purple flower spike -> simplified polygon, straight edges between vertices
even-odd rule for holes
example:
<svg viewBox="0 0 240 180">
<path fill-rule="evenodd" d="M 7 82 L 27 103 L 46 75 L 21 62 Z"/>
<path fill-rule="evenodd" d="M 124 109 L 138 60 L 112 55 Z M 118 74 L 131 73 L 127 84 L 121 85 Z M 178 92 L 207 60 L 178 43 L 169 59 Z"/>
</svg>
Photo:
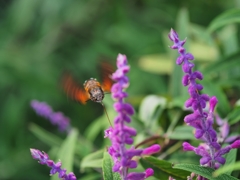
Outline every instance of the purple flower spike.
<svg viewBox="0 0 240 180">
<path fill-rule="evenodd" d="M 119 54 L 117 58 L 117 66 L 118 68 L 115 73 L 112 74 L 112 79 L 117 82 L 113 85 L 111 90 L 112 94 L 112 98 L 116 101 L 114 105 L 114 109 L 118 114 L 115 118 L 114 123 L 114 127 L 110 127 L 109 129 L 105 130 L 105 137 L 107 137 L 111 140 L 112 144 L 108 149 L 108 152 L 111 156 L 114 162 L 113 172 L 118 172 L 121 176 L 123 180 L 143 180 L 150 176 L 152 176 L 154 172 L 151 168 L 145 170 L 147 171 L 140 173 L 139 171 L 138 173 L 134 172 L 128 173 L 128 168 L 137 168 L 137 162 L 131 158 L 135 156 L 140 156 L 149 155 L 157 152 L 161 149 L 159 145 L 153 145 L 145 149 L 136 149 L 133 145 L 129 150 L 124 146 L 133 144 L 133 139 L 132 137 L 136 135 L 137 131 L 133 128 L 125 125 L 131 123 L 131 117 L 134 113 L 134 110 L 131 104 L 125 102 L 124 99 L 129 95 L 123 90 L 128 87 L 129 83 L 128 77 L 125 75 L 129 72 L 130 68 L 128 65 L 127 59 L 125 55 Z"/>
<path fill-rule="evenodd" d="M 46 103 L 44 102 L 40 102 L 36 100 L 32 100 L 31 102 L 31 106 L 39 116 L 41 116 L 49 120 L 53 125 L 57 125 L 60 131 L 68 131 L 70 128 L 69 122 L 70 122 L 69 118 L 65 116 L 64 115 L 62 112 L 54 112 L 50 106 Z"/>
<path fill-rule="evenodd" d="M 235 142 L 228 146 L 221 148 L 220 144 L 221 140 L 218 140 L 216 131 L 213 129 L 214 117 L 214 111 L 218 101 L 215 96 L 211 97 L 205 94 L 201 94 L 200 92 L 204 87 L 196 82 L 196 80 L 202 80 L 203 78 L 201 72 L 193 70 L 194 64 L 190 61 L 194 60 L 194 56 L 190 53 L 186 52 L 186 49 L 182 46 L 185 44 L 186 40 L 181 41 L 177 33 L 172 29 L 169 34 L 169 38 L 174 44 L 170 48 L 178 50 L 179 56 L 176 61 L 176 65 L 182 65 L 182 69 L 185 74 L 182 79 L 183 86 L 188 86 L 188 90 L 190 97 L 185 103 L 185 108 L 192 108 L 193 112 L 184 118 L 185 123 L 195 128 L 195 137 L 204 141 L 204 144 L 197 147 L 192 147 L 189 143 L 185 142 L 183 144 L 183 149 L 186 151 L 194 151 L 198 155 L 203 156 L 200 160 L 200 165 L 206 165 L 212 168 L 218 168 L 220 164 L 224 164 L 225 160 L 222 156 L 230 151 L 231 149 L 240 147 L 240 140 L 236 140 Z M 226 125 L 222 127 L 222 139 L 225 139 L 228 134 L 230 126 Z M 205 109 L 207 103 L 209 103 L 209 110 Z"/>
<path fill-rule="evenodd" d="M 77 179 L 72 171 L 68 174 L 66 174 L 66 169 L 62 169 L 61 166 L 61 162 L 54 163 L 54 161 L 50 160 L 48 155 L 44 152 L 39 151 L 41 150 L 34 149 L 30 149 L 31 154 L 33 158 L 34 159 L 39 160 L 39 163 L 45 165 L 46 165 L 51 168 L 50 173 L 50 175 L 53 175 L 57 173 L 60 175 L 58 175 L 59 179 L 64 180 L 77 180 Z"/>
</svg>

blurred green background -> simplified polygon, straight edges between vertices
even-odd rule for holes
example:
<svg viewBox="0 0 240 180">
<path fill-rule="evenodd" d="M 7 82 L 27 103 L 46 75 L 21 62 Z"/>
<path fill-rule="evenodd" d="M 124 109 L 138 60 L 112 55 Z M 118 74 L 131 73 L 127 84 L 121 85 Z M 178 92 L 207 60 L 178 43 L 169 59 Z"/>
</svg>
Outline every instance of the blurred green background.
<svg viewBox="0 0 240 180">
<path fill-rule="evenodd" d="M 83 136 L 91 123 L 104 113 L 100 104 L 90 102 L 83 106 L 68 100 L 60 85 L 60 79 L 63 72 L 68 70 L 82 83 L 90 77 L 100 78 L 98 66 L 100 61 L 108 61 L 114 65 L 118 53 L 126 54 L 131 68 L 129 75 L 130 79 L 129 96 L 128 101 L 134 105 L 137 112 L 142 99 L 147 95 L 154 94 L 163 96 L 170 100 L 183 99 L 178 101 L 183 104 L 187 90 L 182 91 L 180 67 L 175 67 L 176 52 L 171 51 L 167 46 L 172 44 L 166 37 L 171 28 L 175 28 L 179 33 L 181 39 L 188 37 L 188 42 L 186 46 L 195 56 L 198 69 L 204 71 L 206 89 L 211 94 L 212 86 L 216 85 L 219 89 L 215 91 L 222 99 L 219 106 L 221 116 L 226 116 L 231 107 L 239 97 L 239 67 L 236 59 L 230 67 L 226 65 L 215 72 L 218 61 L 224 61 L 223 57 L 233 56 L 239 59 L 239 24 L 231 24 L 235 21 L 223 24 L 220 29 L 209 30 L 211 22 L 221 14 L 233 8 L 240 7 L 239 0 L 220 1 L 216 0 L 181 0 L 177 1 L 159 0 L 126 0 L 120 1 L 112 0 L 0 0 L 0 97 L 1 101 L 0 108 L 0 179 L 49 179 L 49 168 L 40 165 L 30 157 L 29 148 L 36 148 L 48 152 L 49 146 L 38 138 L 34 132 L 33 123 L 63 139 L 66 136 L 50 123 L 37 115 L 29 106 L 29 102 L 33 99 L 47 102 L 56 111 L 61 111 L 71 119 L 72 126 L 76 127 Z M 91 142 L 95 149 L 102 147 L 102 143 L 96 140 Z M 84 175 L 75 167 L 74 171 L 78 178 Z M 111 95 L 107 95 L 109 100 Z"/>
</svg>

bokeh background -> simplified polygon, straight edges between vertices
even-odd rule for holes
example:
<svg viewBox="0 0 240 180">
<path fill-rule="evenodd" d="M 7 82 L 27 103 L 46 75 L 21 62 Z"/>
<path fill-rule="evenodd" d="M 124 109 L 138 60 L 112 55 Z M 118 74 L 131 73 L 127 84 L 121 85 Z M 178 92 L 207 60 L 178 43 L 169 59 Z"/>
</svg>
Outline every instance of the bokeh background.
<svg viewBox="0 0 240 180">
<path fill-rule="evenodd" d="M 130 79 L 129 96 L 128 101 L 132 103 L 138 113 L 140 103 L 146 95 L 153 94 L 165 97 L 170 101 L 178 99 L 175 104 L 184 103 L 185 96 L 182 89 L 180 72 L 181 68 L 176 69 L 175 64 L 176 52 L 171 51 L 167 46 L 172 44 L 166 37 L 171 28 L 175 28 L 179 33 L 181 38 L 189 37 L 187 47 L 195 56 L 198 70 L 205 70 L 206 81 L 205 85 L 210 94 L 213 84 L 220 88 L 216 91 L 222 98 L 222 106 L 219 104 L 220 113 L 224 118 L 239 97 L 239 69 L 237 62 L 230 67 L 225 66 L 215 73 L 216 62 L 220 61 L 222 57 L 228 57 L 234 54 L 239 58 L 239 27 L 238 23 L 226 25 L 216 31 L 206 34 L 207 30 L 214 19 L 221 14 L 233 8 L 239 8 L 240 4 L 238 0 L 221 1 L 217 0 L 181 0 L 177 1 L 159 0 L 125 0 L 121 1 L 97 0 L 0 0 L 0 140 L 0 179 L 49 179 L 49 168 L 40 165 L 30 157 L 29 148 L 36 148 L 51 153 L 52 146 L 41 139 L 36 131 L 40 128 L 61 138 L 65 138 L 66 134 L 62 133 L 48 121 L 36 115 L 30 106 L 30 101 L 34 99 L 47 102 L 56 111 L 61 111 L 71 119 L 71 124 L 78 129 L 82 137 L 91 137 L 91 124 L 98 118 L 102 116 L 106 120 L 102 106 L 96 103 L 89 102 L 84 106 L 69 100 L 61 88 L 60 81 L 63 72 L 70 71 L 80 83 L 91 77 L 99 78 L 99 62 L 107 61 L 115 66 L 116 58 L 119 52 L 127 55 L 131 69 L 129 75 Z M 94 148 L 90 151 L 103 147 L 102 138 L 103 132 L 98 130 L 93 139 L 88 139 Z M 84 177 L 88 172 L 80 172 L 76 165 L 74 171 L 78 178 Z M 110 101 L 112 95 L 106 95 L 106 101 Z M 107 109 L 112 109 L 108 105 Z"/>
</svg>

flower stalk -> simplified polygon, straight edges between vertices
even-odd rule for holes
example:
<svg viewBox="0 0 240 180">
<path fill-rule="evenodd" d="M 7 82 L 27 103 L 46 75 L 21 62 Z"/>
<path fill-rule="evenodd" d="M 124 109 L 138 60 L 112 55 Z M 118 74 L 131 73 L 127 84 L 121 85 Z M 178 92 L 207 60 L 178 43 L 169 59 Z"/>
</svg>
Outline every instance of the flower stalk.
<svg viewBox="0 0 240 180">
<path fill-rule="evenodd" d="M 134 172 L 128 173 L 128 169 L 130 168 L 132 169 L 137 167 L 137 162 L 131 158 L 137 156 L 150 155 L 159 151 L 161 147 L 157 144 L 153 145 L 145 149 L 137 149 L 133 146 L 129 149 L 126 148 L 126 145 L 132 145 L 134 140 L 133 141 L 133 136 L 136 136 L 137 133 L 135 129 L 126 125 L 126 124 L 130 124 L 131 120 L 131 115 L 135 114 L 132 106 L 124 100 L 128 95 L 125 91 L 129 84 L 129 78 L 125 75 L 129 72 L 130 68 L 127 62 L 127 58 L 125 55 L 119 54 L 117 58 L 117 69 L 115 73 L 113 73 L 112 78 L 116 83 L 112 86 L 111 90 L 112 94 L 112 98 L 116 101 L 114 104 L 114 109 L 118 114 L 115 118 L 114 123 L 114 127 L 111 127 L 105 131 L 105 137 L 107 137 L 111 140 L 112 144 L 108 149 L 108 151 L 114 161 L 113 172 L 118 172 L 123 180 L 143 180 L 153 175 L 154 171 L 150 168 L 146 169 L 143 173 L 138 172 Z"/>
<path fill-rule="evenodd" d="M 59 179 L 64 180 L 77 180 L 77 179 L 73 172 L 71 172 L 68 174 L 66 173 L 66 169 L 62 169 L 61 166 L 62 165 L 61 162 L 54 163 L 54 161 L 50 160 L 48 154 L 44 153 L 46 152 L 41 152 L 40 150 L 34 149 L 30 149 L 31 154 L 33 158 L 34 159 L 39 160 L 38 162 L 43 165 L 46 165 L 51 168 L 50 173 L 50 175 L 54 175 L 54 174 L 58 173 L 58 175 Z"/>
<path fill-rule="evenodd" d="M 188 92 L 190 97 L 185 103 L 185 108 L 190 108 L 194 111 L 184 118 L 185 123 L 195 128 L 195 138 L 200 139 L 205 143 L 196 147 L 195 147 L 186 142 L 183 143 L 183 149 L 186 151 L 194 151 L 198 155 L 203 156 L 200 160 L 200 164 L 209 166 L 209 167 L 217 169 L 220 165 L 225 163 L 225 159 L 223 155 L 229 152 L 231 149 L 240 147 L 240 139 L 231 144 L 223 148 L 221 146 L 218 142 L 217 135 L 216 131 L 213 129 L 214 117 L 214 113 L 213 113 L 218 102 L 216 96 L 210 97 L 206 94 L 201 94 L 201 90 L 204 89 L 202 85 L 197 83 L 197 80 L 202 80 L 203 76 L 201 72 L 193 70 L 194 64 L 190 61 L 194 60 L 194 56 L 190 53 L 186 52 L 186 49 L 183 47 L 187 40 L 180 40 L 177 33 L 172 29 L 169 34 L 169 38 L 174 44 L 170 48 L 178 50 L 179 55 L 176 61 L 176 65 L 182 65 L 182 69 L 185 74 L 182 79 L 183 86 L 188 86 Z M 208 102 L 210 106 L 209 110 L 206 110 L 206 105 Z"/>
<path fill-rule="evenodd" d="M 31 106 L 39 116 L 41 116 L 47 119 L 54 125 L 58 126 L 58 129 L 63 132 L 63 131 L 67 131 L 68 132 L 70 128 L 70 119 L 67 117 L 61 112 L 54 112 L 50 106 L 46 103 L 44 102 L 40 102 L 36 100 L 32 100 L 30 104 L 31 104 Z"/>
</svg>

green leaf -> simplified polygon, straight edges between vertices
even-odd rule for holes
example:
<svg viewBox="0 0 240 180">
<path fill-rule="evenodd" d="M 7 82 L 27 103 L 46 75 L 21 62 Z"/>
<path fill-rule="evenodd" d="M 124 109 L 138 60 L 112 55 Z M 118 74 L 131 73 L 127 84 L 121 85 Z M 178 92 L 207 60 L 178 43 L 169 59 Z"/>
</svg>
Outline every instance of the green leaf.
<svg viewBox="0 0 240 180">
<path fill-rule="evenodd" d="M 225 25 L 235 23 L 239 23 L 240 21 L 240 10 L 238 9 L 233 9 L 226 11 L 215 18 L 210 24 L 208 28 L 208 33 L 211 33 L 221 27 Z"/>
<path fill-rule="evenodd" d="M 221 73 L 223 72 L 232 71 L 234 67 L 235 68 L 239 67 L 239 60 L 240 52 L 238 49 L 238 51 L 228 56 L 223 57 L 220 61 L 217 61 L 208 65 L 208 66 L 201 70 L 202 73 L 207 75 L 208 74 L 212 75 L 212 73 Z"/>
<path fill-rule="evenodd" d="M 210 180 L 236 180 L 238 179 L 227 174 L 223 174 L 217 177 L 213 177 L 212 175 L 214 171 L 214 169 L 208 167 L 204 167 L 199 165 L 189 164 L 177 164 L 173 166 L 173 168 L 185 170 L 190 172 L 194 172 L 194 173 L 202 176 Z"/>
<path fill-rule="evenodd" d="M 103 115 L 93 121 L 87 128 L 85 132 L 84 137 L 90 141 L 94 141 L 97 137 L 100 134 L 98 133 L 102 133 L 105 130 L 108 125 L 109 127 L 109 123 L 106 115 L 105 112 Z M 110 120 L 111 120 L 115 113 L 112 111 L 108 111 L 108 113 Z"/>
<path fill-rule="evenodd" d="M 83 172 L 85 168 L 97 168 L 101 167 L 102 163 L 104 149 L 100 149 L 102 150 L 99 150 L 84 157 L 81 162 L 80 167 L 80 171 L 82 171 Z"/>
<path fill-rule="evenodd" d="M 98 180 L 102 178 L 100 174 L 98 173 L 99 174 L 94 173 L 96 174 L 88 174 L 82 177 L 81 176 L 81 180 Z"/>
<path fill-rule="evenodd" d="M 238 51 L 239 47 L 238 46 L 238 40 L 237 29 L 236 25 L 227 25 L 229 26 L 225 26 L 219 33 L 219 36 L 221 43 L 223 47 L 222 46 L 224 54 L 225 55 L 229 55 L 234 53 Z"/>
<path fill-rule="evenodd" d="M 107 153 L 109 152 L 104 152 L 104 156 L 102 165 L 103 173 L 104 180 L 121 180 L 121 178 L 118 172 L 117 174 L 115 171 L 115 173 L 112 171 L 113 163 L 111 156 Z"/>
<path fill-rule="evenodd" d="M 148 128 L 156 127 L 157 121 L 159 118 L 164 109 L 165 109 L 167 102 L 166 98 L 161 97 L 154 95 L 150 95 L 146 97 L 145 97 L 142 102 L 140 106 L 139 115 L 140 118 Z"/>
<path fill-rule="evenodd" d="M 77 141 L 78 133 L 77 129 L 73 128 L 70 132 L 67 137 L 63 142 L 60 147 L 59 151 L 57 155 L 57 161 L 60 160 L 62 164 L 62 168 L 65 168 L 67 171 L 67 173 L 72 172 L 73 170 L 74 153 L 75 149 L 75 145 Z M 51 177 L 51 180 L 55 180 L 59 179 L 57 175 L 55 175 Z"/>
<path fill-rule="evenodd" d="M 196 139 L 193 134 L 194 128 L 190 126 L 182 125 L 184 126 L 179 126 L 175 128 L 173 132 L 168 136 L 170 139 L 183 140 L 194 140 Z"/>
<path fill-rule="evenodd" d="M 62 139 L 61 139 L 57 136 L 56 135 L 49 132 L 45 130 L 39 126 L 33 123 L 30 123 L 29 128 L 30 131 L 38 138 L 43 142 L 52 147 L 53 146 L 60 146 L 61 142 L 62 144 Z"/>
<path fill-rule="evenodd" d="M 237 163 L 225 165 L 221 167 L 212 174 L 215 176 L 219 176 L 223 174 L 223 173 L 227 173 L 228 175 L 228 173 L 233 171 L 234 170 L 240 170 L 240 162 L 235 162 Z"/>
<path fill-rule="evenodd" d="M 221 113 L 222 116 L 225 116 L 230 110 L 230 106 L 227 98 L 225 94 L 221 88 L 212 82 L 209 81 L 205 79 L 201 82 L 204 88 L 203 91 L 203 93 L 207 94 L 211 96 L 216 96 L 218 100 L 218 102 L 221 102 L 218 105 L 218 107 L 219 111 L 217 112 Z"/>
<path fill-rule="evenodd" d="M 170 57 L 164 54 L 155 54 L 153 55 L 148 55 L 142 56 L 139 60 L 139 65 L 143 70 L 148 71 L 152 73 L 163 74 L 168 74 L 168 75 L 172 73 L 174 64 L 173 63 L 170 58 Z"/>
<path fill-rule="evenodd" d="M 224 165 L 224 167 L 230 165 L 234 164 L 236 160 L 237 154 L 237 149 L 232 149 L 230 152 L 225 155 L 226 161 Z M 228 170 L 230 171 L 227 172 L 225 173 L 230 175 L 232 172 L 232 170 Z"/>
<path fill-rule="evenodd" d="M 187 176 L 191 175 L 190 174 L 190 173 L 184 170 L 180 170 L 174 169 L 172 167 L 172 163 L 162 160 L 158 159 L 154 157 L 150 156 L 151 157 L 146 157 L 141 159 L 140 161 L 142 165 L 145 169 L 148 168 L 152 168 L 154 171 L 154 177 L 155 177 L 161 180 L 166 180 L 170 176 L 179 180 L 186 180 Z"/>
<path fill-rule="evenodd" d="M 233 111 L 230 112 L 227 116 L 227 117 L 229 124 L 233 124 L 238 122 L 240 118 L 240 107 L 235 107 Z"/>
</svg>

